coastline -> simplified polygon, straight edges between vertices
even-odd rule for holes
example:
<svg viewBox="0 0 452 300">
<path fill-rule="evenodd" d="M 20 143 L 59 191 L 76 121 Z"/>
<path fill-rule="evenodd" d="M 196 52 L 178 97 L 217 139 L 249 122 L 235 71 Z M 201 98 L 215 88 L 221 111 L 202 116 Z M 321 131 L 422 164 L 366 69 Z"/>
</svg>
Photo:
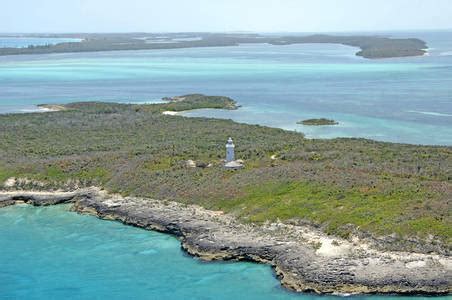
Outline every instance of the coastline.
<svg viewBox="0 0 452 300">
<path fill-rule="evenodd" d="M 177 33 L 168 33 L 166 38 L 163 42 L 154 34 L 150 33 L 143 39 L 144 33 L 137 34 L 131 33 L 123 33 L 115 36 L 103 35 L 78 34 L 73 36 L 83 41 L 78 43 L 60 43 L 55 45 L 24 48 L 0 48 L 0 56 L 32 54 L 66 53 L 116 51 L 131 50 L 154 50 L 179 49 L 209 47 L 218 47 L 237 46 L 241 44 L 253 44 L 260 43 L 272 45 L 286 45 L 316 43 L 324 44 L 330 43 L 356 47 L 361 49 L 354 55 L 369 59 L 423 56 L 427 52 L 423 49 L 428 47 L 425 41 L 415 38 L 396 38 L 377 36 L 338 36 L 321 34 L 292 36 L 279 35 L 275 36 L 265 36 L 257 34 L 197 33 L 185 33 L 186 38 L 197 38 L 194 40 L 176 41 Z M 64 33 L 55 37 L 65 37 Z"/>
<path fill-rule="evenodd" d="M 36 106 L 38 109 L 38 111 L 45 112 L 55 112 L 67 110 L 67 108 L 63 106 L 65 105 L 53 104 L 39 104 Z"/>
<path fill-rule="evenodd" d="M 94 215 L 102 219 L 119 221 L 125 224 L 175 235 L 180 239 L 182 248 L 189 254 L 205 260 L 243 260 L 269 264 L 273 267 L 282 285 L 294 291 L 305 292 L 344 294 L 379 293 L 416 294 L 427 294 L 431 295 L 448 294 L 452 292 L 449 279 L 452 271 L 452 259 L 447 255 L 400 252 L 384 252 L 374 249 L 369 243 L 356 237 L 350 241 L 325 235 L 314 227 L 279 223 L 267 223 L 261 226 L 239 223 L 234 216 L 218 211 L 210 211 L 196 205 L 186 205 L 169 201 L 162 201 L 145 198 L 127 197 L 110 194 L 98 188 L 88 188 L 66 192 L 54 191 L 48 192 L 26 191 L 0 191 L 0 207 L 22 203 L 26 203 L 38 206 L 53 205 L 63 203 L 73 203 L 73 211 Z"/>
</svg>

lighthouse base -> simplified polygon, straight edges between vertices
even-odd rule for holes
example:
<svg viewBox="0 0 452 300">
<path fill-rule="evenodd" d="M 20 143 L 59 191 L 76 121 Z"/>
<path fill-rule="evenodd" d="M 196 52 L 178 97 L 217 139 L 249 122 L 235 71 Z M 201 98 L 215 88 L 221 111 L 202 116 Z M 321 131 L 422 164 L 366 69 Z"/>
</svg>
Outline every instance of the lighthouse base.
<svg viewBox="0 0 452 300">
<path fill-rule="evenodd" d="M 231 161 L 224 164 L 224 168 L 229 169 L 235 170 L 240 169 L 244 167 L 244 165 L 242 161 L 234 160 L 236 161 Z"/>
</svg>

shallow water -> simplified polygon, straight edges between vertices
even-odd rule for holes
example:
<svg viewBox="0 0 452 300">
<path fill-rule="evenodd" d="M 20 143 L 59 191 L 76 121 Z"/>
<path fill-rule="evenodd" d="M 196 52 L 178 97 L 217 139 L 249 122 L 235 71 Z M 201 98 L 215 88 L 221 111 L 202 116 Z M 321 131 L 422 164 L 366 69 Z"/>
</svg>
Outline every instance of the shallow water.
<svg viewBox="0 0 452 300">
<path fill-rule="evenodd" d="M 25 48 L 29 46 L 36 46 L 53 45 L 61 43 L 70 42 L 80 42 L 80 39 L 70 38 L 53 38 L 31 37 L 12 37 L 0 36 L 0 48 Z"/>
<path fill-rule="evenodd" d="M 323 297 L 307 294 L 295 294 L 281 288 L 270 267 L 251 263 L 224 262 L 206 263 L 190 257 L 182 252 L 179 241 L 172 236 L 123 225 L 117 222 L 103 221 L 91 216 L 80 215 L 69 211 L 69 205 L 35 208 L 24 204 L 0 209 L 0 299 L 214 299 L 218 300 L 225 299 L 340 299 L 332 296 Z M 404 297 L 362 296 L 351 299 L 387 300 Z M 416 296 L 415 300 L 425 298 Z M 439 300 L 447 297 L 438 297 Z"/>
<path fill-rule="evenodd" d="M 185 115 L 229 118 L 242 122 L 261 124 L 304 132 L 309 137 L 331 138 L 336 137 L 363 137 L 386 141 L 420 144 L 452 145 L 452 47 L 452 32 L 406 32 L 388 34 L 421 38 L 427 41 L 430 47 L 429 56 L 410 58 L 367 60 L 355 56 L 356 48 L 338 45 L 293 45 L 289 46 L 247 45 L 231 47 L 65 54 L 0 57 L 0 112 L 28 111 L 31 105 L 42 103 L 61 103 L 92 100 L 127 102 L 151 102 L 167 96 L 195 93 L 226 95 L 235 98 L 243 107 L 236 111 L 217 111 L 205 110 L 190 112 Z M 295 124 L 301 119 L 318 117 L 332 118 L 340 122 L 340 126 L 312 127 Z"/>
</svg>

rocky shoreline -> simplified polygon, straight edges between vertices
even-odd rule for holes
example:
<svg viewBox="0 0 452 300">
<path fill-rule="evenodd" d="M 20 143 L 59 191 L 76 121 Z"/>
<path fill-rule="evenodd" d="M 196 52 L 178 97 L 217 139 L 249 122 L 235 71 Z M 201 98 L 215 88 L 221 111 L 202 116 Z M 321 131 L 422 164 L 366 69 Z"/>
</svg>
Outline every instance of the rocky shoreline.
<svg viewBox="0 0 452 300">
<path fill-rule="evenodd" d="M 73 203 L 73 211 L 95 215 L 102 219 L 117 220 L 125 224 L 176 235 L 180 240 L 182 248 L 190 254 L 205 260 L 244 260 L 269 264 L 274 267 L 275 271 L 283 286 L 298 292 L 332 293 L 341 294 L 374 293 L 419 294 L 439 295 L 452 293 L 451 281 L 452 275 L 452 259 L 448 255 L 401 252 L 385 252 L 377 250 L 358 238 L 349 241 L 331 237 L 312 227 L 277 223 L 269 223 L 261 226 L 240 223 L 232 216 L 216 211 L 210 211 L 195 205 L 186 205 L 174 202 L 122 196 L 109 194 L 97 188 L 88 188 L 70 192 L 0 191 L 0 207 L 22 203 L 27 203 L 37 206 L 53 205 L 63 203 Z"/>
</svg>

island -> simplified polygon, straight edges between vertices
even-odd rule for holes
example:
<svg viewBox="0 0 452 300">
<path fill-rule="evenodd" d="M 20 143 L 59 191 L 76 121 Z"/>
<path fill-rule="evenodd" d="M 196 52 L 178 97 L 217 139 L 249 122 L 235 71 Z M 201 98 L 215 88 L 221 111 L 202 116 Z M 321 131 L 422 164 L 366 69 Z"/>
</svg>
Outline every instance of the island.
<svg viewBox="0 0 452 300">
<path fill-rule="evenodd" d="M 235 100 L 228 97 L 220 96 L 208 96 L 201 94 L 191 94 L 187 95 L 172 97 L 165 97 L 161 99 L 169 103 L 162 105 L 154 106 L 161 110 L 178 112 L 183 111 L 198 109 L 216 109 L 235 110 L 239 108 Z"/>
<path fill-rule="evenodd" d="M 48 112 L 0 115 L 0 207 L 20 203 L 44 206 L 70 202 L 74 211 L 178 236 L 185 252 L 205 260 L 242 260 L 270 264 L 284 286 L 295 291 L 327 293 L 451 294 L 450 278 L 452 230 L 452 221 L 449 208 L 452 194 L 452 148 L 388 143 L 356 138 L 308 139 L 300 133 L 262 126 L 242 124 L 227 120 L 163 115 L 163 111 L 206 107 L 231 108 L 235 101 L 226 97 L 195 94 L 168 99 L 168 103 L 150 104 L 127 104 L 92 102 L 61 104 Z M 225 145 L 230 136 L 235 140 L 235 158 L 245 161 L 244 167 L 238 170 L 224 169 Z"/>
<path fill-rule="evenodd" d="M 318 119 L 308 119 L 297 122 L 297 124 L 305 125 L 310 126 L 318 126 L 333 125 L 337 125 L 339 124 L 337 121 L 329 119 L 324 118 L 320 118 Z"/>
<path fill-rule="evenodd" d="M 36 46 L 30 46 L 26 48 L 0 48 L 0 56 L 5 55 L 34 54 L 63 53 L 109 51 L 132 50 L 172 49 L 206 47 L 237 46 L 241 44 L 257 44 L 286 45 L 316 43 L 340 44 L 360 48 L 356 55 L 369 59 L 420 56 L 424 55 L 428 46 L 424 41 L 416 38 L 394 38 L 382 36 L 370 36 L 366 35 L 354 36 L 327 35 L 323 34 L 311 35 L 280 35 L 274 34 L 270 35 L 229 33 L 136 33 L 92 33 L 90 34 L 62 34 L 28 35 L 32 37 L 63 38 L 76 38 L 82 40 L 81 42 L 69 42 L 52 45 Z"/>
</svg>

